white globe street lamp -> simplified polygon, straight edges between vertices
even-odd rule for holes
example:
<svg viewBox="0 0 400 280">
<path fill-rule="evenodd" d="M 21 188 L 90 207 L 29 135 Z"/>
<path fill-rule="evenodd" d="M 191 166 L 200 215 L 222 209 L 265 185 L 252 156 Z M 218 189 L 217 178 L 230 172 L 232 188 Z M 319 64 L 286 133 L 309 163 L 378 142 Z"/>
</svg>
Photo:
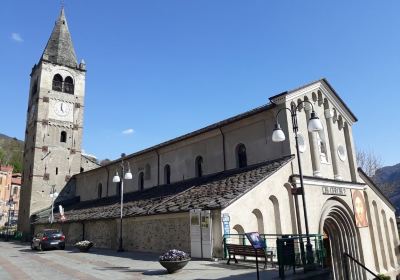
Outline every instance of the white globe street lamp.
<svg viewBox="0 0 400 280">
<path fill-rule="evenodd" d="M 320 120 L 317 116 L 314 110 L 313 105 L 311 102 L 305 100 L 300 102 L 297 106 L 293 104 L 290 108 L 283 107 L 277 112 L 276 117 L 276 122 L 275 127 L 272 134 L 272 142 L 280 142 L 285 141 L 286 138 L 284 133 L 282 130 L 278 121 L 278 116 L 283 110 L 287 110 L 291 113 L 292 125 L 293 131 L 295 135 L 297 156 L 299 170 L 301 190 L 300 192 L 304 198 L 302 200 L 303 204 L 303 208 L 305 223 L 307 243 L 306 245 L 307 259 L 307 264 L 311 267 L 314 263 L 314 258 L 312 249 L 312 245 L 310 239 L 306 205 L 304 187 L 302 169 L 301 164 L 299 144 L 298 137 L 298 129 L 297 114 L 298 106 L 303 103 L 307 103 L 311 105 L 312 110 L 311 114 L 310 119 L 307 126 L 309 132 L 317 132 L 323 130 L 323 126 Z M 300 242 L 302 243 L 302 238 L 300 238 Z"/>
<path fill-rule="evenodd" d="M 130 162 L 127 162 L 128 166 L 128 170 L 125 174 L 125 167 L 124 162 L 122 157 L 121 166 L 121 167 L 123 178 L 120 177 L 118 171 L 116 173 L 113 177 L 113 183 L 121 183 L 120 196 L 121 196 L 120 209 L 120 224 L 119 241 L 119 245 L 118 252 L 124 252 L 123 248 L 122 231 L 123 208 L 124 185 L 124 180 L 131 180 L 133 177 L 129 163 Z"/>
</svg>

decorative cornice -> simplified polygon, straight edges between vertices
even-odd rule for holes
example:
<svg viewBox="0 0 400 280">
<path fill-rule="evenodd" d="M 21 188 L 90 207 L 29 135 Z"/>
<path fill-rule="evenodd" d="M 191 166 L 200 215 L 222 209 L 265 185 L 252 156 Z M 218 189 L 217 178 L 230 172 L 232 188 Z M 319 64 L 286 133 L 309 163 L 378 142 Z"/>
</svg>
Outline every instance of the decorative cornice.
<svg viewBox="0 0 400 280">
<path fill-rule="evenodd" d="M 303 177 L 304 186 L 305 185 L 311 186 L 326 187 L 334 187 L 351 189 L 355 189 L 362 190 L 366 189 L 366 184 L 357 183 L 342 181 L 327 179 L 319 178 Z M 298 175 L 292 175 L 291 178 L 293 183 L 295 183 L 297 187 L 300 187 L 300 176 Z"/>
</svg>

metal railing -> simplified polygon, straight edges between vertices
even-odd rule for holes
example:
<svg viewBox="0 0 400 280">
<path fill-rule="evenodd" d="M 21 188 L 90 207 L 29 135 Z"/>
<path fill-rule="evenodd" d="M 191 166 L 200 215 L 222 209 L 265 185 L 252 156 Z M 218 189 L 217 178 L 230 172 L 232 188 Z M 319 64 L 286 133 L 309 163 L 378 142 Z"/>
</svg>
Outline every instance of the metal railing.
<svg viewBox="0 0 400 280">
<path fill-rule="evenodd" d="M 345 275 L 345 279 L 343 280 L 351 280 L 350 275 L 350 271 L 349 262 L 352 261 L 365 271 L 369 273 L 377 279 L 384 279 L 369 269 L 363 264 L 355 258 L 349 254 L 345 252 L 344 254 L 343 252 L 343 260 Z M 348 261 L 345 260 L 348 259 Z"/>
<path fill-rule="evenodd" d="M 326 252 L 323 246 L 322 235 L 316 234 L 309 234 L 313 246 L 314 264 L 306 264 L 305 247 L 307 239 L 307 235 L 287 234 L 259 234 L 265 240 L 265 250 L 267 255 L 272 255 L 273 262 L 279 265 L 280 276 L 284 277 L 285 269 L 292 268 L 295 274 L 297 268 L 304 268 L 307 266 L 312 265 L 316 268 L 323 268 L 324 266 L 326 256 Z M 230 244 L 251 245 L 245 234 L 226 234 L 223 236 L 224 252 L 224 257 L 227 258 L 227 251 L 226 244 Z M 243 259 L 247 259 L 244 256 Z"/>
</svg>

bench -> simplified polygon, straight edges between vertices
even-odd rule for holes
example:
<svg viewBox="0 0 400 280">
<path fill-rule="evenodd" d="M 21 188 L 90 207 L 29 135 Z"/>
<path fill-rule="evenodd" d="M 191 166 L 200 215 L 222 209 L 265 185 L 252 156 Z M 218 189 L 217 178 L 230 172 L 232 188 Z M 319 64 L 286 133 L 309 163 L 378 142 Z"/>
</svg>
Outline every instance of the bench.
<svg viewBox="0 0 400 280">
<path fill-rule="evenodd" d="M 239 262 L 237 261 L 236 256 L 252 257 L 256 257 L 256 251 L 257 253 L 257 257 L 264 258 L 264 268 L 266 267 L 268 262 L 272 263 L 274 267 L 273 258 L 274 256 L 273 251 L 267 251 L 261 248 L 255 250 L 252 246 L 248 245 L 226 244 L 226 248 L 228 253 L 228 260 L 227 264 L 229 265 L 232 258 L 237 264 Z"/>
</svg>

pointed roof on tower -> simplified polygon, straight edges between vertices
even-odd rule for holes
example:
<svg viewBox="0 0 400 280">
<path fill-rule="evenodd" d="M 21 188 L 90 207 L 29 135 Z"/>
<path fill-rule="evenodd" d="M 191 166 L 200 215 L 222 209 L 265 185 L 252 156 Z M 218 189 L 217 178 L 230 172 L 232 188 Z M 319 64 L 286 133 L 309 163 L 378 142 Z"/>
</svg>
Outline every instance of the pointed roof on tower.
<svg viewBox="0 0 400 280">
<path fill-rule="evenodd" d="M 63 65 L 75 68 L 77 67 L 77 60 L 74 48 L 72 42 L 65 15 L 64 8 L 62 8 L 59 17 L 56 22 L 41 59 L 47 61 L 54 63 Z"/>
</svg>

